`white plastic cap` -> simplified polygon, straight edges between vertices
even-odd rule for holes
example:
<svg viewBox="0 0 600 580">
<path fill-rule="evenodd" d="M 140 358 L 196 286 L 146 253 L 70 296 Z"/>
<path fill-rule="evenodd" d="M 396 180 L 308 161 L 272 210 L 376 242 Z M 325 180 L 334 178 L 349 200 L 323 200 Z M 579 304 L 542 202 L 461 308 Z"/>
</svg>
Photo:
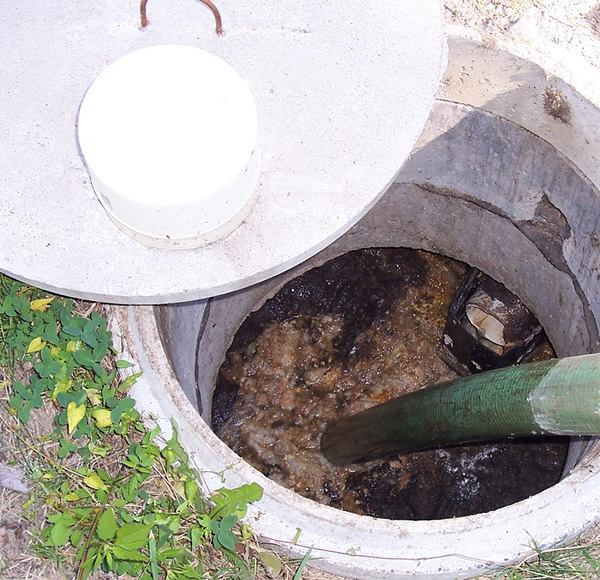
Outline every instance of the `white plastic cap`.
<svg viewBox="0 0 600 580">
<path fill-rule="evenodd" d="M 147 246 L 167 248 L 192 248 L 202 246 L 228 234 L 241 223 L 249 210 L 259 171 L 259 149 L 257 141 L 257 112 L 253 97 L 245 81 L 231 66 L 215 55 L 193 47 L 177 45 L 159 45 L 135 51 L 117 60 L 101 73 L 88 89 L 80 108 L 78 126 L 79 143 L 97 196 L 110 216 L 123 231 Z"/>
</svg>

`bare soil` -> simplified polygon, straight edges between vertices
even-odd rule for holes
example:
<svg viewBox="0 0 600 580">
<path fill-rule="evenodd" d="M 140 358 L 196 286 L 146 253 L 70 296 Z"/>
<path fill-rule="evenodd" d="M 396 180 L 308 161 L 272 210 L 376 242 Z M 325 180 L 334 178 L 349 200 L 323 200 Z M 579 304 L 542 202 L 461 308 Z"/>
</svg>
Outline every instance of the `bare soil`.
<svg viewBox="0 0 600 580">
<path fill-rule="evenodd" d="M 559 47 L 568 50 L 569 54 L 580 57 L 596 67 L 600 67 L 600 3 L 594 0 L 444 0 L 446 20 L 450 24 L 461 25 L 479 34 L 486 43 L 491 44 L 508 40 L 530 47 L 532 51 L 545 52 L 553 47 Z"/>
</svg>

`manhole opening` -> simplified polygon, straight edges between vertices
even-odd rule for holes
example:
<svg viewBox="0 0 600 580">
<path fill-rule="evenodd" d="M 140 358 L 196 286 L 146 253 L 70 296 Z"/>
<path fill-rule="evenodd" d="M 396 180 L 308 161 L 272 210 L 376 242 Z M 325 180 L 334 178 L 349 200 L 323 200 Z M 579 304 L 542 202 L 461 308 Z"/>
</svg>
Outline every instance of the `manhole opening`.
<svg viewBox="0 0 600 580">
<path fill-rule="evenodd" d="M 569 438 L 537 438 L 452 447 L 390 457 L 386 459 L 344 467 L 333 466 L 319 452 L 321 432 L 335 420 L 393 398 L 459 376 L 451 365 L 442 340 L 449 310 L 468 268 L 464 263 L 426 251 L 401 248 L 371 248 L 348 252 L 291 280 L 244 321 L 236 333 L 219 373 L 212 403 L 212 429 L 229 447 L 269 478 L 317 502 L 351 512 L 390 519 L 427 520 L 457 517 L 490 511 L 523 500 L 560 481 L 569 446 Z M 532 361 L 556 356 L 546 337 L 530 356 Z"/>
</svg>

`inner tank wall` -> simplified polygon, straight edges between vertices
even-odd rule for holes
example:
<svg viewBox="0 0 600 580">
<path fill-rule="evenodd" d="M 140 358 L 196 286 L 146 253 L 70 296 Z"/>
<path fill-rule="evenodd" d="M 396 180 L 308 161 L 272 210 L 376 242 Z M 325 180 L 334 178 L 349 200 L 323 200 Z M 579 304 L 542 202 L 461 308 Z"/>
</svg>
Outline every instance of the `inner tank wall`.
<svg viewBox="0 0 600 580">
<path fill-rule="evenodd" d="M 492 50 L 472 39 L 455 36 L 450 41 L 449 63 L 437 97 L 441 100 L 468 105 L 508 120 L 545 141 L 572 163 L 575 170 L 582 173 L 596 190 L 600 189 L 600 165 L 597 153 L 600 149 L 600 133 L 596 130 L 600 123 L 600 103 L 597 94 L 593 103 L 563 80 L 550 74 L 535 63 L 518 57 L 504 50 Z M 599 205 L 597 191 L 567 187 L 554 189 L 560 193 L 560 200 L 553 198 L 552 202 L 560 209 L 570 223 L 577 223 L 580 227 L 563 245 L 563 254 L 589 304 L 596 320 L 600 319 L 600 287 L 597 270 L 599 255 L 597 244 L 600 224 L 598 220 Z M 557 94 L 569 112 L 568 118 L 553 116 L 547 106 L 547 91 Z M 436 131 L 434 124 L 428 124 L 426 131 Z M 431 139 L 424 132 L 421 144 Z M 598 351 L 597 337 L 591 350 Z M 585 256 L 590 251 L 594 256 Z"/>
<path fill-rule="evenodd" d="M 437 104 L 413 155 L 400 174 L 399 179 L 457 193 L 461 197 L 510 220 L 518 230 L 532 240 L 551 266 L 570 275 L 584 310 L 583 314 L 591 339 L 581 352 L 595 352 L 599 345 L 597 325 L 594 320 L 600 316 L 598 289 L 599 284 L 591 284 L 589 271 L 595 272 L 599 252 L 590 255 L 590 246 L 595 238 L 593 232 L 600 208 L 597 188 L 571 161 L 545 140 L 507 119 L 461 104 L 444 101 Z M 475 232 L 463 232 L 465 224 L 457 219 L 461 234 L 475 236 L 473 253 L 477 253 L 477 245 L 497 244 L 496 259 L 489 264 L 490 268 L 503 261 L 505 249 L 510 240 L 505 237 L 492 238 L 484 228 L 475 228 Z M 505 272 L 496 277 L 522 298 L 531 307 L 545 302 L 541 285 L 532 293 L 519 289 L 519 280 Z M 560 354 L 574 354 L 572 350 L 562 351 L 566 343 L 555 341 Z M 515 267 L 524 266 L 529 255 L 525 254 Z M 568 303 L 564 299 L 554 313 L 560 313 Z M 549 334 L 554 333 L 550 322 L 548 328 Z M 443 222 L 444 216 L 433 217 Z M 527 283 L 527 277 L 518 276 Z"/>
</svg>

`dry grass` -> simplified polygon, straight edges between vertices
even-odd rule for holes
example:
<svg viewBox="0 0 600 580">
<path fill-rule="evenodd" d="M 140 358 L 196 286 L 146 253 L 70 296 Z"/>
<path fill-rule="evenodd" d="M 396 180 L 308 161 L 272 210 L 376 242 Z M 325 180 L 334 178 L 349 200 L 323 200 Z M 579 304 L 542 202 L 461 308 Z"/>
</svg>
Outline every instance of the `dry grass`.
<svg viewBox="0 0 600 580">
<path fill-rule="evenodd" d="M 600 578 L 600 525 L 596 525 L 585 533 L 573 544 L 554 549 L 541 551 L 535 556 L 527 560 L 493 574 L 480 577 L 480 580 L 496 580 L 500 578 L 508 580 L 594 580 Z"/>
<path fill-rule="evenodd" d="M 45 506 L 43 498 L 36 499 L 38 491 L 30 480 L 40 463 L 40 457 L 36 450 L 40 450 L 39 439 L 51 431 L 54 412 L 46 407 L 32 412 L 32 419 L 27 426 L 19 425 L 9 411 L 6 390 L 0 401 L 0 460 L 3 464 L 16 465 L 23 475 L 22 480 L 28 487 L 34 499 L 29 507 L 23 508 L 30 494 L 16 491 L 0 486 L 0 577 L 4 580 L 44 579 L 51 580 L 65 578 L 53 562 L 34 554 L 32 549 L 37 532 L 43 524 L 45 515 Z M 27 380 L 27 369 L 17 363 L 10 368 L 0 368 L 0 384 L 10 379 L 19 380 Z"/>
</svg>

